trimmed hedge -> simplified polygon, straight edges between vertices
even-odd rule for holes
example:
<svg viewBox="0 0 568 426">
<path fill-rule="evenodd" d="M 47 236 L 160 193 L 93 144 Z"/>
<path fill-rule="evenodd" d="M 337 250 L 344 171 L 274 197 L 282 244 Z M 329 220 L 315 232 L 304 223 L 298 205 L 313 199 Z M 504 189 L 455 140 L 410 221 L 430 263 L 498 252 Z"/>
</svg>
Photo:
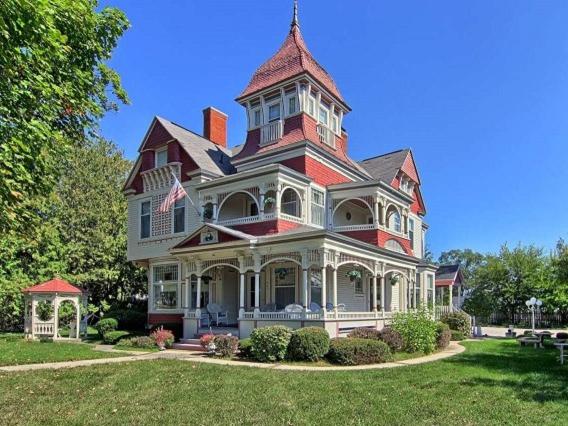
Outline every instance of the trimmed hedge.
<svg viewBox="0 0 568 426">
<path fill-rule="evenodd" d="M 450 330 L 451 334 L 451 341 L 461 341 L 465 339 L 465 338 L 464 334 L 460 331 L 452 330 Z"/>
<path fill-rule="evenodd" d="M 156 342 L 152 337 L 148 336 L 140 336 L 134 337 L 128 339 L 124 339 L 120 340 L 118 344 L 123 347 L 143 348 L 148 349 L 152 349 L 156 348 Z"/>
<path fill-rule="evenodd" d="M 104 334 L 103 339 L 103 343 L 113 345 L 117 343 L 122 339 L 127 337 L 130 336 L 130 333 L 126 331 L 117 330 L 115 331 L 110 331 Z"/>
<path fill-rule="evenodd" d="M 329 351 L 330 339 L 328 332 L 324 329 L 319 327 L 305 327 L 297 330 L 293 332 L 287 350 L 288 359 L 295 360 L 316 361 L 323 358 L 327 353 Z"/>
<path fill-rule="evenodd" d="M 357 338 L 368 339 L 381 340 L 381 332 L 375 329 L 368 328 L 364 328 L 360 327 L 362 328 L 356 328 L 351 331 L 348 335 L 349 338 Z"/>
<path fill-rule="evenodd" d="M 269 362 L 282 360 L 285 358 L 292 333 L 292 330 L 284 326 L 276 325 L 254 329 L 250 336 L 252 345 L 252 352 L 255 358 L 261 362 Z"/>
<path fill-rule="evenodd" d="M 436 337 L 436 345 L 438 349 L 442 349 L 446 348 L 449 344 L 452 336 L 449 326 L 446 324 L 441 322 L 437 322 Z"/>
<path fill-rule="evenodd" d="M 117 330 L 118 326 L 118 321 L 114 318 L 104 318 L 99 321 L 95 326 L 96 329 L 100 337 L 103 338 L 106 333 Z"/>
<path fill-rule="evenodd" d="M 370 339 L 350 338 L 336 338 L 331 340 L 330 349 L 327 355 L 328 360 L 332 363 L 342 365 L 358 365 L 379 363 L 383 363 L 392 359 L 392 355 L 388 346 L 385 342 Z"/>
<path fill-rule="evenodd" d="M 404 347 L 404 341 L 402 335 L 398 332 L 393 329 L 389 326 L 385 326 L 380 332 L 380 340 L 386 343 L 389 347 L 392 353 L 401 351 Z"/>
<path fill-rule="evenodd" d="M 466 337 L 470 337 L 471 333 L 471 324 L 470 317 L 463 312 L 457 311 L 444 314 L 441 318 L 440 321 L 447 324 L 451 330 L 455 330 L 460 332 Z"/>
<path fill-rule="evenodd" d="M 250 359 L 253 358 L 252 349 L 252 342 L 250 338 L 246 338 L 241 340 L 240 339 L 238 346 L 238 351 L 239 349 L 238 356 L 241 358 L 246 358 Z"/>
</svg>

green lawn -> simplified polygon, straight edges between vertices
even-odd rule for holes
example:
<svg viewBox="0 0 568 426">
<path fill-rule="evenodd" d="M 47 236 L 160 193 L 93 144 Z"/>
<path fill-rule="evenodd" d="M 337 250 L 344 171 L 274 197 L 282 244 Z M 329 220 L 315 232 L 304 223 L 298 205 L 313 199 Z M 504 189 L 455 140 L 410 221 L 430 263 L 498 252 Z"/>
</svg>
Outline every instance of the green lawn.
<svg viewBox="0 0 568 426">
<path fill-rule="evenodd" d="M 556 360 L 557 351 L 520 348 L 514 341 L 491 340 L 480 342 L 466 342 L 467 352 L 435 363 L 389 369 L 346 372 L 297 372 L 198 364 L 173 360 L 159 360 L 56 371 L 47 371 L 10 374 L 0 372 L 0 404 L 3 408 L 3 421 L 8 424 L 28 423 L 61 424 L 192 424 L 318 425 L 353 424 L 428 424 L 432 425 L 449 424 L 469 425 L 476 424 L 566 424 L 568 420 L 568 366 L 561 367 Z"/>
<path fill-rule="evenodd" d="M 0 366 L 65 361 L 113 357 L 126 355 L 105 352 L 95 351 L 93 345 L 82 343 L 50 342 L 28 341 L 24 339 L 21 334 L 0 334 Z"/>
</svg>

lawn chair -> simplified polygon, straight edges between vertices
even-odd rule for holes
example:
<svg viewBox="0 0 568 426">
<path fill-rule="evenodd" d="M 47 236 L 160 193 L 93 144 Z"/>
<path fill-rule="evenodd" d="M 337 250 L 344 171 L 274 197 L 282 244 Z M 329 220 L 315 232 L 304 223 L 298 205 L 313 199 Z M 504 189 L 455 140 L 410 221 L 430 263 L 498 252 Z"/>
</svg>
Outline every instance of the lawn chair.
<svg viewBox="0 0 568 426">
<path fill-rule="evenodd" d="M 217 327 L 221 324 L 228 325 L 228 312 L 225 307 L 216 303 L 209 303 L 207 306 L 207 310 L 211 316 L 212 320 Z"/>
</svg>

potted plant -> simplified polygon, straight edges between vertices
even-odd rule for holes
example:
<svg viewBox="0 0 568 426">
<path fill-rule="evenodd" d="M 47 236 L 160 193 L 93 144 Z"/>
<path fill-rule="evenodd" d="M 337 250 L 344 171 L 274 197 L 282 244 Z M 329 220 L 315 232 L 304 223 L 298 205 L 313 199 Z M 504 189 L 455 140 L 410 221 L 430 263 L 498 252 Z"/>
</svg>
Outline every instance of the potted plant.
<svg viewBox="0 0 568 426">
<path fill-rule="evenodd" d="M 361 271 L 357 270 L 358 269 L 354 269 L 348 272 L 347 271 L 346 277 L 348 277 L 349 278 L 351 282 L 353 282 L 362 278 L 362 276 Z"/>
<path fill-rule="evenodd" d="M 215 335 L 211 333 L 207 333 L 209 334 L 205 334 L 200 337 L 200 343 L 202 347 L 206 350 L 208 355 L 214 355 L 216 351 L 216 346 L 214 342 L 215 340 Z"/>
<path fill-rule="evenodd" d="M 275 273 L 280 280 L 284 280 L 288 273 L 288 272 L 286 268 L 276 268 L 275 271 Z"/>
<path fill-rule="evenodd" d="M 390 279 L 390 282 L 392 286 L 395 286 L 399 281 L 400 276 L 398 275 L 392 275 Z"/>
<path fill-rule="evenodd" d="M 269 207 L 275 204 L 276 201 L 275 198 L 271 197 L 266 197 L 264 200 L 264 204 L 265 208 L 267 206 Z"/>
</svg>

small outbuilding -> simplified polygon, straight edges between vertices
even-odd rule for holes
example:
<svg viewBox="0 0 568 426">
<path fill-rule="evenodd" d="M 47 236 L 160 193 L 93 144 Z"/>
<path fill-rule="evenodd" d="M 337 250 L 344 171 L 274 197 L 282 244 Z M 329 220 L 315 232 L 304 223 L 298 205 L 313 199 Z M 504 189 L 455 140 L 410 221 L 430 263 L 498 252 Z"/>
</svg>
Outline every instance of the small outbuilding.
<svg viewBox="0 0 568 426">
<path fill-rule="evenodd" d="M 446 309 L 451 312 L 455 309 L 461 309 L 464 299 L 464 293 L 463 288 L 464 278 L 459 264 L 453 264 L 449 265 L 443 265 L 439 266 L 436 275 L 436 305 Z"/>
<path fill-rule="evenodd" d="M 25 337 L 33 339 L 41 338 L 64 339 L 80 339 L 81 307 L 83 296 L 83 291 L 60 278 L 56 278 L 51 280 L 22 290 L 25 298 Z M 65 325 L 68 330 L 68 336 L 62 338 L 60 326 L 60 317 L 69 322 Z"/>
</svg>

